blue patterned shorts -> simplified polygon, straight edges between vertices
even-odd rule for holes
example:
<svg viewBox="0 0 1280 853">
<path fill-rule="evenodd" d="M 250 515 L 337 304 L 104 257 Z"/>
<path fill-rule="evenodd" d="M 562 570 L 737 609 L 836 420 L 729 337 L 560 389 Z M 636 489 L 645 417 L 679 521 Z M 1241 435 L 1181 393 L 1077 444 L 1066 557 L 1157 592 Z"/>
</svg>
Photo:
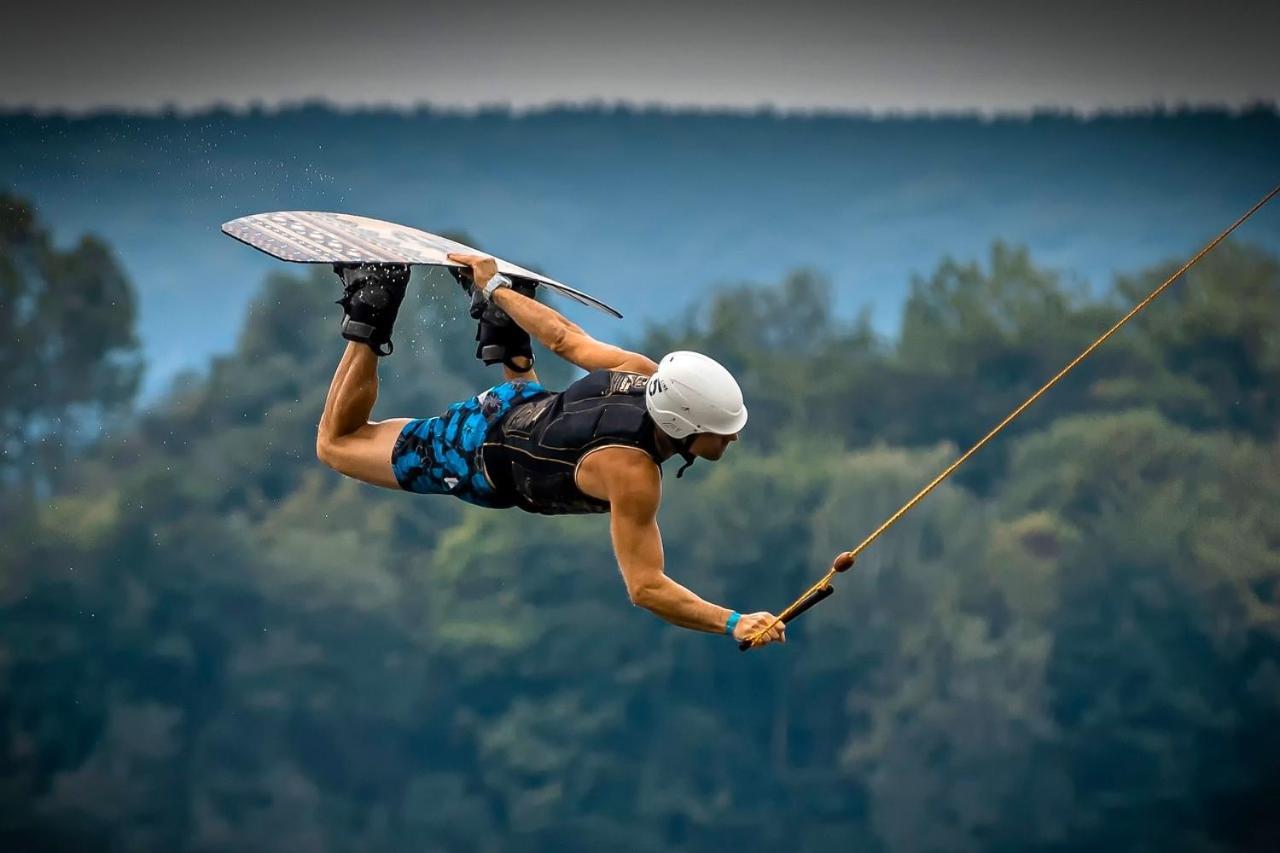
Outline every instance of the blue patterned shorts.
<svg viewBox="0 0 1280 853">
<path fill-rule="evenodd" d="M 540 383 L 517 379 L 495 386 L 473 398 L 455 403 L 441 416 L 410 421 L 403 429 L 393 448 L 391 462 L 398 483 L 404 490 L 424 494 L 449 494 L 476 505 L 488 507 L 506 507 L 510 503 L 498 501 L 491 485 L 484 474 L 480 460 L 480 450 L 491 427 L 517 403 L 548 393 Z"/>
</svg>

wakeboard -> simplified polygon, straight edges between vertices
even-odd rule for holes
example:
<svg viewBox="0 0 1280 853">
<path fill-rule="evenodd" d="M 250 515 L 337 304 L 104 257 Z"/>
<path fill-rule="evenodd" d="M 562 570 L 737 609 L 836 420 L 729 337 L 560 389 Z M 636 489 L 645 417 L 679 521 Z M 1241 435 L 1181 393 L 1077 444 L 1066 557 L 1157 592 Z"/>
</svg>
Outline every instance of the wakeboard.
<svg viewBox="0 0 1280 853">
<path fill-rule="evenodd" d="M 284 211 L 254 214 L 222 223 L 221 230 L 233 238 L 280 260 L 299 263 L 374 263 L 419 264 L 459 268 L 467 266 L 447 259 L 449 253 L 486 253 L 451 239 L 391 222 L 343 213 L 304 211 Z M 595 297 L 543 275 L 495 257 L 500 273 L 530 280 L 556 293 L 620 319 L 622 313 Z"/>
</svg>

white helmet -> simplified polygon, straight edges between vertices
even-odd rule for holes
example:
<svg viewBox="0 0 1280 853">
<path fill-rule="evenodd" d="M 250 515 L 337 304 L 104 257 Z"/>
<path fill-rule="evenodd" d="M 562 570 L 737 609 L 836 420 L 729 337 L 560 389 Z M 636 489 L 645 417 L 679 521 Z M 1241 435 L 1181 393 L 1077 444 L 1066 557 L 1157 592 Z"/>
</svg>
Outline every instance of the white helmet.
<svg viewBox="0 0 1280 853">
<path fill-rule="evenodd" d="M 675 351 L 661 359 L 657 372 L 647 382 L 646 406 L 648 413 L 663 432 L 677 440 L 701 432 L 731 435 L 740 431 L 747 421 L 748 415 L 740 388 L 730 373 L 721 364 L 706 356 L 692 351 Z"/>
</svg>

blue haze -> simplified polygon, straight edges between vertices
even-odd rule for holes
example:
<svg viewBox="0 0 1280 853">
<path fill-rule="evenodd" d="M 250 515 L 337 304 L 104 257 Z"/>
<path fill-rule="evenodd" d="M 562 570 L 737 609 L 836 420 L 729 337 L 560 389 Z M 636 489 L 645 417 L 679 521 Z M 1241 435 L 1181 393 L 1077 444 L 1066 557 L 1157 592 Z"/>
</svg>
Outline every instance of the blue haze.
<svg viewBox="0 0 1280 853">
<path fill-rule="evenodd" d="M 1213 111 L 1083 117 L 1048 114 L 1027 118 L 796 116 L 574 108 L 531 113 L 341 112 L 314 105 L 279 111 L 68 117 L 0 113 L 0 185 L 32 199 L 61 244 L 91 231 L 111 243 L 141 295 L 141 330 L 149 367 L 145 396 L 154 398 L 181 368 L 198 368 L 231 345 L 248 302 L 268 272 L 286 267 L 219 234 L 218 224 L 238 215 L 276 209 L 338 210 L 385 218 L 433 231 L 466 232 L 483 248 L 593 292 L 623 310 L 624 324 L 575 308 L 570 313 L 597 335 L 615 338 L 638 334 L 637 321 L 660 321 L 682 311 L 711 287 L 738 281 L 773 282 L 799 266 L 829 274 L 839 310 L 848 317 L 868 305 L 878 330 L 892 335 L 912 275 L 928 273 L 944 256 L 981 260 L 995 238 L 1027 244 L 1038 262 L 1073 272 L 1104 288 L 1115 274 L 1191 253 L 1280 180 L 1280 116 L 1273 107 L 1237 114 Z M 1280 209 L 1251 222 L 1240 237 L 1280 250 Z"/>
</svg>

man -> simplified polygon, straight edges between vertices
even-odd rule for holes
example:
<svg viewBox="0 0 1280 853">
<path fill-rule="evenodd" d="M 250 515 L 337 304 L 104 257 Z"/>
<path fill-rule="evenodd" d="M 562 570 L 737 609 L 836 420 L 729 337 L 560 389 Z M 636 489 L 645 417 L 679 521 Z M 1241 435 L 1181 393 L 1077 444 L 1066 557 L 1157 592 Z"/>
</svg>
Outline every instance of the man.
<svg viewBox="0 0 1280 853">
<path fill-rule="evenodd" d="M 377 359 L 391 353 L 391 330 L 410 275 L 407 265 L 335 266 L 345 288 L 342 333 L 349 342 L 332 381 L 318 429 L 317 454 L 321 461 L 343 474 L 377 486 L 431 494 L 450 494 L 477 505 L 552 514 L 610 512 L 612 544 L 631 601 L 673 624 L 693 630 L 730 634 L 739 641 L 771 626 L 758 642 L 785 641 L 785 628 L 768 613 L 743 614 L 705 601 L 665 575 L 661 536 L 656 520 L 661 497 L 661 462 L 679 453 L 687 466 L 696 458 L 718 460 L 748 419 L 740 389 L 728 371 L 708 357 L 688 352 L 670 353 L 657 365 L 648 357 L 599 342 L 551 308 L 532 298 L 533 286 L 498 274 L 495 260 L 481 255 L 457 254 L 448 258 L 470 266 L 470 275 L 456 275 L 472 296 L 480 359 L 503 364 L 504 382 L 431 418 L 369 421 L 378 388 Z M 559 356 L 589 373 L 558 394 L 543 388 L 533 370 L 530 334 Z"/>
</svg>

